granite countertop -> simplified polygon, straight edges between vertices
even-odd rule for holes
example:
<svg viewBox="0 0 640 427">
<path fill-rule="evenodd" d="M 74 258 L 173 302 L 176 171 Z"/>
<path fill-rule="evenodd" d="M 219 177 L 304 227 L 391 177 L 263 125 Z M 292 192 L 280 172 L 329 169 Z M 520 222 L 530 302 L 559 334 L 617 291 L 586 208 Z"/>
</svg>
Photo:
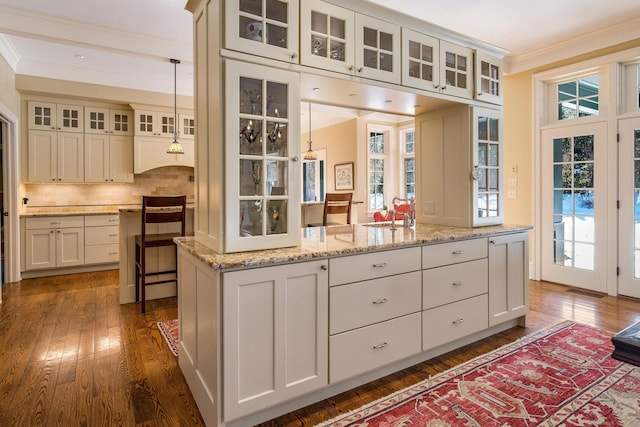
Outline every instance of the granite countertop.
<svg viewBox="0 0 640 427">
<path fill-rule="evenodd" d="M 421 224 L 417 224 L 415 229 L 398 227 L 395 231 L 388 226 L 380 226 L 381 223 L 375 223 L 374 227 L 361 224 L 302 228 L 301 246 L 285 248 L 225 254 L 217 253 L 191 236 L 174 238 L 180 247 L 214 269 L 229 270 L 264 266 L 361 253 L 379 250 L 439 243 L 485 236 L 530 230 L 532 226 L 512 225 L 503 225 L 469 228 Z"/>
<path fill-rule="evenodd" d="M 23 207 L 19 217 L 61 216 L 96 215 L 113 214 L 117 214 L 121 212 L 140 212 L 142 208 L 140 204 L 130 204 L 126 205 L 94 205 L 60 206 L 51 206 Z M 194 209 L 194 203 L 187 203 L 187 209 Z"/>
</svg>

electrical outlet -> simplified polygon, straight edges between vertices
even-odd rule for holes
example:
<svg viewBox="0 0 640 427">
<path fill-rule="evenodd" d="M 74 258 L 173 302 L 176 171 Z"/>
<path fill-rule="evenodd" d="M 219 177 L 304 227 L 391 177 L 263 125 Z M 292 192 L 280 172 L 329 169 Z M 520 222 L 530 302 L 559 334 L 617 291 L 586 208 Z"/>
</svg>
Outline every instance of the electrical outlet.
<svg viewBox="0 0 640 427">
<path fill-rule="evenodd" d="M 517 190 L 509 190 L 507 194 L 509 199 L 516 199 L 517 197 Z"/>
<path fill-rule="evenodd" d="M 435 213 L 435 209 L 434 202 L 432 201 L 425 201 L 423 207 L 424 210 L 426 214 L 433 214 Z"/>
<path fill-rule="evenodd" d="M 509 177 L 508 180 L 508 186 L 517 186 L 517 178 L 515 177 Z"/>
<path fill-rule="evenodd" d="M 519 174 L 518 173 L 518 165 L 516 164 L 512 164 L 511 168 L 511 172 L 515 175 Z"/>
</svg>

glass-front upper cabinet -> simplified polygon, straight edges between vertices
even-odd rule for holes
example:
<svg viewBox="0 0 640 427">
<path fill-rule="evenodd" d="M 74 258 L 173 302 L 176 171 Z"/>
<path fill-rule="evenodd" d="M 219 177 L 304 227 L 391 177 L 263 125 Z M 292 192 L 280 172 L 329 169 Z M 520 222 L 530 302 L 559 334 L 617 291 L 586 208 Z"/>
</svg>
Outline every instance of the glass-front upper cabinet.
<svg viewBox="0 0 640 427">
<path fill-rule="evenodd" d="M 476 99 L 486 102 L 503 105 L 503 75 L 502 60 L 486 53 L 480 51 L 476 51 L 475 56 L 475 77 Z"/>
<path fill-rule="evenodd" d="M 298 63 L 299 6 L 299 0 L 226 0 L 225 46 L 230 49 L 263 57 L 294 63 Z"/>
<path fill-rule="evenodd" d="M 236 61 L 228 60 L 226 64 L 226 88 L 225 197 L 226 211 L 225 252 L 275 248 L 300 245 L 300 173 L 299 77 L 297 73 Z"/>
<path fill-rule="evenodd" d="M 473 221 L 474 225 L 503 224 L 504 212 L 503 154 L 503 125 L 502 121 L 503 113 L 496 110 L 479 107 L 473 107 L 473 126 L 472 130 L 473 148 Z"/>
<path fill-rule="evenodd" d="M 355 65 L 354 56 L 355 51 L 354 47 L 355 39 L 354 27 L 355 15 L 353 11 L 321 1 L 309 0 L 302 0 L 300 5 L 301 11 L 300 17 L 301 37 L 301 64 L 348 74 L 353 74 Z"/>
<path fill-rule="evenodd" d="M 83 107 L 81 106 L 59 104 L 35 101 L 28 101 L 28 125 L 29 129 L 54 131 L 73 132 L 81 133 L 84 129 L 83 112 Z"/>
<path fill-rule="evenodd" d="M 356 75 L 377 80 L 400 84 L 401 80 L 401 63 L 400 59 L 401 53 L 401 27 L 372 17 L 356 14 L 355 19 L 356 39 L 356 48 L 355 59 Z"/>
<path fill-rule="evenodd" d="M 440 58 L 439 51 L 440 40 L 402 27 L 402 83 L 403 85 L 436 92 L 440 92 L 440 67 L 439 62 Z"/>
<path fill-rule="evenodd" d="M 473 52 L 471 49 L 441 40 L 440 45 L 440 90 L 444 93 L 455 96 L 467 98 L 472 98 L 473 92 Z"/>
</svg>

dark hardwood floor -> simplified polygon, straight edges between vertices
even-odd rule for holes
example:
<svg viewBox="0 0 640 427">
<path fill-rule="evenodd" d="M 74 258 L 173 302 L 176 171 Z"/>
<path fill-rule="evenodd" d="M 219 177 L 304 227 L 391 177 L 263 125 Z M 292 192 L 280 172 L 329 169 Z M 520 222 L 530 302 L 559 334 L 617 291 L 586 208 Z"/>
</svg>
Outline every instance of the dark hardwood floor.
<svg viewBox="0 0 640 427">
<path fill-rule="evenodd" d="M 119 305 L 118 270 L 34 279 L 5 285 L 0 310 L 0 426 L 199 426 L 204 425 L 177 363 L 157 328 L 157 322 L 178 317 L 175 298 L 149 301 L 146 316 L 142 316 L 136 304 Z M 530 333 L 567 319 L 615 332 L 640 320 L 640 300 L 622 297 L 596 296 L 570 292 L 568 287 L 549 283 L 531 281 L 531 310 L 526 328 L 517 327 L 360 387 L 262 424 L 263 427 L 311 426 L 401 389 Z"/>
</svg>

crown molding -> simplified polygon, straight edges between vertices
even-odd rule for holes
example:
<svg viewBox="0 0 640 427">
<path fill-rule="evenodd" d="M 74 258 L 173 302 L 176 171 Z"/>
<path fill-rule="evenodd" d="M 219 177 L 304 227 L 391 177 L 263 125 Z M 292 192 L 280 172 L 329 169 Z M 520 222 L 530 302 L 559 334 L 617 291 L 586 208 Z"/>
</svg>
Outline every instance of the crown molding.
<svg viewBox="0 0 640 427">
<path fill-rule="evenodd" d="M 611 26 L 599 31 L 594 32 L 581 36 L 572 38 L 534 51 L 519 55 L 508 55 L 505 59 L 505 70 L 507 74 L 513 74 L 532 69 L 559 61 L 591 52 L 640 38 L 640 18 L 635 18 L 625 22 Z"/>
<path fill-rule="evenodd" d="M 21 57 L 19 53 L 16 49 L 14 45 L 8 37 L 4 34 L 0 34 L 0 56 L 2 56 L 15 73 L 17 72 L 18 62 L 20 61 Z"/>
</svg>

